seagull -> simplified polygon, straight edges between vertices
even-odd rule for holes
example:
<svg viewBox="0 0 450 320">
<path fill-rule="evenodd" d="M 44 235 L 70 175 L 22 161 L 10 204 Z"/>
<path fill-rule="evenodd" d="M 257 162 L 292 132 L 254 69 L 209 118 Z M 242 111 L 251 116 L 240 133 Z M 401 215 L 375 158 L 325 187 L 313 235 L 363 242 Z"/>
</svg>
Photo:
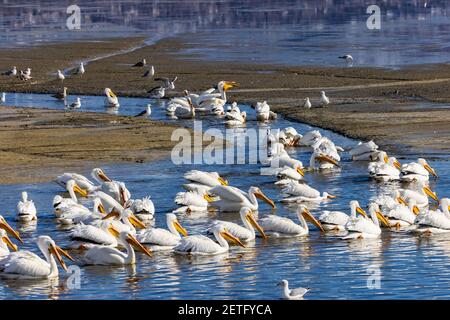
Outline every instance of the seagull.
<svg viewBox="0 0 450 320">
<path fill-rule="evenodd" d="M 2 75 L 11 76 L 16 76 L 17 74 L 17 67 L 15 66 L 14 65 L 12 69 L 2 73 Z"/>
<path fill-rule="evenodd" d="M 29 67 L 26 72 L 25 72 L 21 70 L 20 69 L 19 79 L 23 81 L 27 81 L 31 79 L 32 79 L 31 74 L 31 70 Z"/>
<path fill-rule="evenodd" d="M 144 57 L 143 59 L 132 66 L 133 67 L 142 67 L 146 65 L 147 63 L 146 64 L 146 60 Z"/>
<path fill-rule="evenodd" d="M 4 91 L 1 95 L 0 99 L 0 103 L 2 104 L 5 103 L 6 99 L 6 94 Z"/>
<path fill-rule="evenodd" d="M 62 70 L 57 70 L 57 78 L 63 82 L 65 78 L 64 74 L 60 71 Z"/>
<path fill-rule="evenodd" d="M 289 289 L 289 285 L 287 280 L 283 280 L 276 285 L 284 287 L 283 288 L 283 298 L 287 300 L 299 300 L 303 299 L 303 296 L 311 289 L 309 288 L 301 288 Z"/>
<path fill-rule="evenodd" d="M 74 102 L 71 104 L 70 104 L 69 108 L 72 109 L 79 109 L 81 106 L 81 99 L 78 97 L 77 97 L 75 102 Z"/>
<path fill-rule="evenodd" d="M 24 72 L 26 76 L 31 76 L 31 68 L 28 67 L 25 71 L 26 72 Z"/>
<path fill-rule="evenodd" d="M 150 78 L 154 76 L 155 72 L 154 66 L 151 66 L 150 69 L 147 70 L 142 77 L 150 77 Z"/>
<path fill-rule="evenodd" d="M 306 99 L 304 99 L 304 102 L 303 107 L 309 109 L 310 109 L 312 105 L 311 104 L 310 99 L 309 101 L 309 97 L 306 97 Z"/>
<path fill-rule="evenodd" d="M 135 117 L 150 117 L 151 113 L 151 104 L 147 104 L 146 110 L 144 110 L 138 114 L 135 115 Z"/>
<path fill-rule="evenodd" d="M 346 62 L 348 66 L 352 66 L 353 64 L 353 58 L 352 56 L 347 54 L 347 55 L 337 57 L 340 59 L 344 59 Z"/>
<path fill-rule="evenodd" d="M 176 75 L 173 79 L 174 80 L 170 80 L 170 79 L 165 77 L 155 78 L 155 81 L 163 81 L 165 89 L 167 89 L 174 90 L 175 88 L 175 84 L 174 84 L 177 79 Z"/>
<path fill-rule="evenodd" d="M 74 74 L 77 75 L 83 75 L 85 72 L 85 70 L 83 62 L 81 62 L 77 70 L 76 70 Z"/>
<path fill-rule="evenodd" d="M 320 104 L 321 106 L 328 105 L 330 102 L 329 98 L 326 95 L 324 91 L 321 91 L 320 93 L 321 95 L 320 100 Z"/>
</svg>

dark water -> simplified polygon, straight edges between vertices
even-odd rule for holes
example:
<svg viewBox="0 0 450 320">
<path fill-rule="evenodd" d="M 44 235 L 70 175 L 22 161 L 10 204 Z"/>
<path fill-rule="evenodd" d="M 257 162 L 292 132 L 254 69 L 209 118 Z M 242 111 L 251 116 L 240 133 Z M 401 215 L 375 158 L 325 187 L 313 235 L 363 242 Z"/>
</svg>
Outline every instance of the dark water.
<svg viewBox="0 0 450 320">
<path fill-rule="evenodd" d="M 150 1 L 117 0 L 109 1 L 76 1 L 81 10 L 81 30 L 69 30 L 66 26 L 66 9 L 73 1 L 20 1 L 0 2 L 0 48 L 31 45 L 47 42 L 81 40 L 138 35 L 146 36 L 153 41 L 172 36 L 181 36 L 193 46 L 185 52 L 195 54 L 196 58 L 220 60 L 273 63 L 288 65 L 343 65 L 337 56 L 351 53 L 355 59 L 355 66 L 396 67 L 411 64 L 450 62 L 450 4 L 447 0 L 413 1 L 389 0 L 378 3 L 381 10 L 381 30 L 369 30 L 365 23 L 370 14 L 366 14 L 367 7 L 373 2 L 362 0 L 341 1 L 337 0 L 260 0 L 186 1 L 182 0 Z"/>
<path fill-rule="evenodd" d="M 333 235 L 323 235 L 313 229 L 308 237 L 296 239 L 257 241 L 246 249 L 233 247 L 229 253 L 213 257 L 193 258 L 158 252 L 150 259 L 139 255 L 136 267 L 83 267 L 80 289 L 69 289 L 66 284 L 67 275 L 63 271 L 58 280 L 51 282 L 0 282 L 0 299 L 42 298 L 65 299 L 259 299 L 278 299 L 281 293 L 275 285 L 280 279 L 287 278 L 293 285 L 313 287 L 307 299 L 437 299 L 450 298 L 448 266 L 450 254 L 450 239 L 448 235 L 420 238 L 412 234 L 385 231 L 380 239 L 372 240 L 343 241 Z M 259 165 L 213 165 L 209 166 L 173 165 L 169 158 L 153 163 L 109 165 L 103 168 L 115 179 L 125 181 L 134 198 L 151 195 L 156 207 L 157 225 L 163 225 L 164 215 L 177 207 L 173 202 L 176 193 L 182 190 L 183 174 L 193 168 L 218 171 L 227 178 L 231 184 L 246 190 L 252 185 L 259 186 L 271 198 L 280 200 L 280 190 L 273 185 L 274 177 L 260 175 Z M 381 184 L 367 179 L 366 164 L 350 162 L 348 154 L 343 153 L 342 172 L 330 174 L 308 173 L 306 178 L 309 184 L 321 191 L 327 191 L 340 197 L 310 209 L 316 216 L 323 209 L 347 210 L 349 200 L 357 199 L 365 207 L 372 198 L 399 186 L 395 183 Z M 1 185 L 2 213 L 11 222 L 21 191 L 26 190 L 37 205 L 39 220 L 35 229 L 22 225 L 22 232 L 26 245 L 22 248 L 37 251 L 33 241 L 38 235 L 49 234 L 63 247 L 68 244 L 68 233 L 57 228 L 52 211 L 52 198 L 61 191 L 55 183 L 20 185 Z M 46 95 L 7 94 L 7 105 L 63 109 L 63 105 Z M 440 197 L 448 196 L 450 167 L 447 156 L 436 156 L 429 161 L 440 175 L 440 179 L 430 183 Z M 179 220 L 191 234 L 204 233 L 206 227 L 216 216 L 212 214 L 179 215 Z M 149 100 L 140 98 L 121 98 L 120 113 L 133 115 L 144 109 Z M 103 97 L 82 97 L 83 109 L 103 113 Z M 311 129 L 308 125 L 290 122 L 282 118 L 270 124 L 271 128 L 294 127 L 301 133 Z M 380 268 L 381 288 L 367 289 L 367 280 L 373 268 Z M 345 148 L 355 145 L 355 141 L 325 130 L 320 131 Z M 224 131 L 223 119 L 204 117 L 203 129 L 215 128 Z M 152 119 L 169 121 L 164 114 L 164 104 L 153 103 Z M 277 203 L 276 214 L 294 218 L 295 209 Z M 311 152 L 306 149 L 296 149 L 291 153 L 307 164 Z M 242 106 L 249 114 L 248 128 L 257 128 L 254 112 L 250 107 Z M 238 222 L 237 214 L 224 214 L 219 218 Z M 265 204 L 260 207 L 259 216 L 270 213 L 271 209 Z M 420 155 L 412 153 L 400 162 L 415 160 Z M 183 121 L 185 125 L 191 126 L 193 121 Z"/>
</svg>

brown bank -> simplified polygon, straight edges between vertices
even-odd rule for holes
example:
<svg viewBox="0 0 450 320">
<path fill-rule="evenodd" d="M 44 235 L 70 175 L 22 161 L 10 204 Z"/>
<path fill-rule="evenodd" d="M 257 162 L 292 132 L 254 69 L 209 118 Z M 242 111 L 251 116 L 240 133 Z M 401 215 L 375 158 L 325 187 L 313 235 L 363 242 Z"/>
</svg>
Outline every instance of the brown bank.
<svg viewBox="0 0 450 320">
<path fill-rule="evenodd" d="M 177 90 L 169 95 L 178 95 L 184 89 L 198 91 L 206 89 L 221 80 L 234 80 L 241 84 L 238 90 L 230 92 L 229 100 L 252 103 L 266 99 L 274 110 L 294 119 L 333 130 L 358 139 L 373 139 L 384 148 L 397 153 L 420 152 L 431 149 L 436 152 L 447 154 L 450 148 L 450 110 L 443 108 L 426 106 L 427 102 L 450 102 L 450 65 L 437 65 L 417 66 L 399 70 L 354 68 L 289 67 L 276 65 L 263 65 L 208 61 L 201 61 L 195 56 L 183 53 L 191 46 L 188 36 L 175 39 L 169 39 L 128 52 L 127 50 L 142 45 L 143 39 L 139 38 L 70 44 L 60 44 L 24 50 L 0 50 L 0 70 L 6 70 L 15 64 L 19 69 L 32 68 L 33 79 L 26 83 L 6 77 L 0 77 L 0 91 L 37 92 L 60 92 L 63 85 L 69 87 L 69 93 L 88 94 L 102 94 L 104 87 L 110 87 L 120 95 L 135 96 L 145 96 L 147 90 L 158 84 L 155 80 L 141 77 L 147 68 L 131 68 L 132 64 L 144 58 L 156 68 L 157 76 L 178 77 Z M 98 58 L 86 65 L 87 72 L 81 77 L 77 76 L 69 77 L 62 83 L 55 78 L 56 69 L 65 69 L 92 58 Z M 129 146 L 117 144 L 115 139 L 106 139 L 99 146 L 124 154 Z M 98 161 L 95 148 L 86 144 L 83 159 L 75 159 L 82 162 Z M 326 90 L 332 105 L 322 108 L 317 107 L 320 90 Z M 101 161 L 134 161 L 134 158 L 114 156 L 110 153 L 104 153 Z M 158 135 L 148 135 L 146 142 L 150 146 L 153 139 L 169 140 L 163 130 L 157 129 Z M 98 124 L 76 128 L 88 136 L 97 129 Z M 305 111 L 302 107 L 304 97 L 310 97 L 314 108 Z M 133 124 L 129 123 L 129 130 L 123 130 L 117 127 L 124 139 L 135 134 L 131 132 Z M 39 140 L 45 141 L 44 137 L 28 136 L 30 146 L 40 144 Z M 30 157 L 53 156 L 47 150 L 27 155 Z M 73 150 L 61 147 L 58 152 L 63 157 L 69 157 Z M 11 144 L 21 145 L 23 137 L 17 134 Z M 35 115 L 47 116 L 46 111 L 34 110 Z M 86 120 L 100 115 L 82 114 Z M 159 128 L 165 128 L 162 124 L 152 123 Z M 38 126 L 30 122 L 29 129 Z M 60 124 L 63 129 L 68 124 Z M 78 144 L 77 149 L 84 149 Z"/>
</svg>

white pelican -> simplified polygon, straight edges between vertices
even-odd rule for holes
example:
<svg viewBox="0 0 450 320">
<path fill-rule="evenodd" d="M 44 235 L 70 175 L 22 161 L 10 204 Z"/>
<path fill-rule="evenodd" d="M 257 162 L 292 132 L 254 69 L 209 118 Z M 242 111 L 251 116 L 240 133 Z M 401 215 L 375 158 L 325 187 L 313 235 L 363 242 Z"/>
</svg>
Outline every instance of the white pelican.
<svg viewBox="0 0 450 320">
<path fill-rule="evenodd" d="M 120 211 L 118 210 L 111 210 L 113 211 L 101 219 L 103 220 L 107 220 L 111 218 L 115 218 L 112 220 L 112 224 L 119 232 L 126 231 L 132 232 L 133 234 L 137 233 L 135 228 L 145 229 L 146 227 L 132 212 L 129 208 Z"/>
<path fill-rule="evenodd" d="M 9 70 L 2 73 L 2 75 L 11 76 L 16 76 L 17 74 L 17 67 L 15 66 L 13 66 L 13 68 Z"/>
<path fill-rule="evenodd" d="M 374 155 L 377 155 L 378 151 L 378 145 L 377 145 L 371 140 L 367 142 L 358 142 L 358 144 L 350 150 L 349 151 L 350 154 L 352 158 L 352 160 L 357 161 L 371 160 Z"/>
<path fill-rule="evenodd" d="M 107 246 L 95 245 L 88 248 L 83 257 L 83 263 L 86 265 L 130 265 L 136 263 L 136 255 L 133 246 L 151 258 L 151 251 L 145 247 L 136 239 L 134 235 L 127 231 L 119 232 L 112 227 L 110 227 L 110 232 L 119 239 L 119 243 L 125 247 L 126 251 L 125 253 L 113 247 Z"/>
<path fill-rule="evenodd" d="M 340 59 L 346 60 L 345 61 L 348 67 L 349 66 L 353 66 L 353 61 L 354 61 L 352 56 L 348 54 L 345 55 L 337 57 Z"/>
<path fill-rule="evenodd" d="M 302 135 L 298 133 L 296 129 L 292 127 L 285 127 L 280 133 L 279 141 L 283 143 L 283 145 L 290 146 L 297 146 L 303 137 Z"/>
<path fill-rule="evenodd" d="M 371 177 L 378 181 L 385 181 L 383 182 L 389 181 L 400 180 L 400 165 L 395 157 L 389 157 L 387 163 L 376 163 L 375 165 L 369 166 L 370 173 Z"/>
<path fill-rule="evenodd" d="M 248 193 L 245 192 L 235 187 L 227 186 L 216 186 L 210 190 L 209 194 L 214 195 L 220 197 L 220 200 L 215 201 L 210 203 L 211 207 L 219 208 L 223 212 L 228 212 L 239 211 L 243 207 L 247 207 L 255 211 L 258 209 L 258 203 L 257 198 L 264 201 L 274 208 L 276 207 L 274 202 L 267 197 L 258 187 L 250 187 Z"/>
<path fill-rule="evenodd" d="M 302 137 L 302 138 L 299 142 L 300 145 L 303 146 L 310 146 L 314 144 L 318 139 L 322 137 L 321 132 L 317 130 L 313 130 L 305 133 Z"/>
<path fill-rule="evenodd" d="M 309 288 L 300 288 L 290 289 L 287 280 L 283 280 L 276 285 L 284 287 L 282 293 L 283 299 L 290 300 L 302 300 L 304 295 L 311 289 Z"/>
<path fill-rule="evenodd" d="M 28 200 L 28 196 L 27 192 L 23 191 L 22 194 L 22 200 L 18 202 L 17 207 L 17 220 L 23 222 L 28 222 L 32 220 L 36 220 L 37 218 L 37 212 L 33 200 Z"/>
<path fill-rule="evenodd" d="M 318 152 L 326 155 L 336 160 L 336 161 L 340 161 L 340 157 L 339 152 L 345 151 L 342 147 L 336 146 L 333 141 L 326 137 L 318 137 L 311 145 L 312 149 L 313 148 L 314 152 Z"/>
<path fill-rule="evenodd" d="M 142 222 L 147 223 L 153 220 L 154 220 L 155 208 L 154 204 L 150 197 L 145 197 L 141 199 L 136 199 L 130 200 L 128 201 L 128 205 L 132 212 L 139 218 Z"/>
<path fill-rule="evenodd" d="M 182 207 L 176 210 L 175 212 L 188 212 L 186 213 L 195 212 L 203 212 L 208 210 L 209 203 L 213 201 L 213 198 L 209 196 L 206 192 L 202 194 L 197 192 L 189 191 L 187 192 L 179 192 L 176 196 L 174 202 Z"/>
<path fill-rule="evenodd" d="M 4 259 L 0 261 L 0 276 L 15 279 L 45 279 L 58 277 L 59 272 L 54 256 L 65 270 L 68 270 L 61 256 L 65 257 L 72 261 L 74 261 L 72 257 L 58 246 L 55 243 L 49 236 L 39 236 L 37 242 L 38 247 L 45 258 L 44 260 L 35 254 L 29 251 L 24 251 L 12 252 Z"/>
<path fill-rule="evenodd" d="M 105 101 L 105 106 L 109 108 L 119 108 L 120 106 L 120 104 L 118 98 L 114 92 L 109 88 L 105 88 L 104 92 L 106 96 Z"/>
<path fill-rule="evenodd" d="M 406 202 L 410 202 L 410 199 L 414 199 L 416 201 L 416 205 L 420 208 L 427 206 L 429 202 L 428 197 L 429 197 L 436 201 L 437 202 L 439 202 L 439 200 L 435 193 L 427 186 L 426 186 L 424 182 L 420 181 L 417 181 L 417 190 L 403 189 L 399 190 L 401 199 L 402 199 Z"/>
<path fill-rule="evenodd" d="M 378 220 L 380 220 L 386 227 L 390 227 L 390 222 L 381 212 L 378 205 L 375 203 L 371 203 L 369 206 L 369 217 L 361 217 L 354 219 L 350 219 L 345 228 L 350 232 L 342 239 L 358 239 L 377 238 L 381 234 L 381 230 L 380 225 Z"/>
<path fill-rule="evenodd" d="M 85 223 L 89 223 L 97 219 L 101 219 L 106 212 L 105 211 L 100 198 L 96 197 L 93 204 L 93 210 L 91 211 L 85 207 L 75 206 L 70 207 L 61 214 L 60 214 L 58 218 L 58 222 L 66 225 L 71 224 L 77 224 L 81 222 Z"/>
<path fill-rule="evenodd" d="M 429 180 L 429 176 L 430 172 L 436 179 L 438 176 L 436 172 L 428 163 L 425 159 L 420 158 L 415 162 L 401 165 L 401 171 L 402 175 L 401 180 L 406 182 L 419 181 L 423 181 L 425 182 Z"/>
<path fill-rule="evenodd" d="M 23 244 L 23 240 L 21 238 L 19 233 L 11 227 L 8 223 L 4 218 L 4 217 L 0 215 L 0 229 L 6 230 L 5 231 Z"/>
<path fill-rule="evenodd" d="M 293 183 L 297 183 L 302 180 L 304 179 L 304 171 L 300 168 L 302 167 L 297 167 L 294 169 L 290 167 L 286 166 L 282 168 L 281 167 L 277 174 L 277 178 L 280 179 L 274 184 L 279 185 L 287 185 Z"/>
<path fill-rule="evenodd" d="M 208 172 L 196 170 L 191 170 L 184 174 L 184 178 L 191 182 L 183 185 L 183 188 L 189 191 L 193 191 L 201 194 L 205 194 L 210 188 L 221 185 L 228 185 L 228 181 L 223 178 L 216 172 Z"/>
<path fill-rule="evenodd" d="M 83 62 L 80 62 L 79 66 L 75 72 L 74 74 L 77 75 L 83 75 L 85 73 L 85 69 L 84 64 Z"/>
<path fill-rule="evenodd" d="M 166 216 L 166 222 L 168 230 L 160 228 L 153 228 L 145 229 L 141 231 L 137 234 L 137 239 L 142 243 L 151 245 L 152 251 L 157 249 L 162 250 L 167 249 L 171 249 L 177 245 L 182 239 L 180 233 L 185 237 L 188 236 L 186 229 L 182 227 L 177 218 L 175 214 L 169 212 Z"/>
<path fill-rule="evenodd" d="M 51 96 L 57 99 L 62 100 L 66 99 L 67 95 L 67 87 L 63 87 L 63 92 L 59 92 Z"/>
<path fill-rule="evenodd" d="M 213 228 L 218 225 L 222 226 L 231 234 L 242 241 L 246 242 L 254 240 L 256 236 L 255 229 L 256 228 L 262 237 L 266 239 L 266 236 L 263 229 L 258 223 L 253 216 L 253 213 L 251 209 L 246 207 L 242 207 L 239 212 L 241 220 L 244 226 L 239 225 L 228 221 L 217 220 L 213 222 L 213 226 L 208 230 L 208 233 L 212 233 Z"/>
<path fill-rule="evenodd" d="M 309 97 L 306 97 L 304 100 L 303 107 L 309 109 L 313 106 L 312 105 L 310 101 Z"/>
<path fill-rule="evenodd" d="M 373 202 L 377 203 L 385 212 L 389 211 L 395 208 L 398 204 L 402 204 L 407 205 L 405 201 L 401 198 L 399 190 L 395 190 L 390 193 L 390 195 L 382 195 L 376 198 Z"/>
<path fill-rule="evenodd" d="M 231 110 L 225 113 L 226 124 L 232 125 L 241 124 L 245 123 L 246 121 L 247 116 L 245 111 L 241 112 L 239 108 L 236 103 L 237 102 L 233 102 Z"/>
<path fill-rule="evenodd" d="M 406 206 L 403 204 L 399 204 L 384 215 L 390 220 L 390 227 L 394 227 L 397 229 L 414 224 L 415 221 L 420 211 L 416 205 L 414 199 L 410 199 L 408 206 Z"/>
<path fill-rule="evenodd" d="M 151 105 L 152 104 L 147 104 L 146 109 L 139 113 L 134 116 L 135 117 L 142 117 L 146 118 L 150 117 L 152 112 Z"/>
<path fill-rule="evenodd" d="M 266 101 L 261 102 L 257 102 L 255 109 L 256 111 L 256 117 L 258 121 L 267 121 L 273 118 L 270 108 Z"/>
<path fill-rule="evenodd" d="M 419 226 L 417 228 L 415 231 L 422 234 L 434 234 L 445 233 L 450 232 L 450 211 L 449 213 L 450 205 L 450 199 L 446 198 L 442 198 L 440 202 L 441 206 L 441 210 L 431 210 L 424 214 L 419 215 L 415 223 Z"/>
<path fill-rule="evenodd" d="M 56 215 L 59 215 L 65 211 L 69 208 L 73 206 L 79 206 L 79 208 L 85 207 L 79 204 L 75 192 L 86 198 L 88 195 L 86 191 L 78 186 L 76 182 L 72 179 L 66 183 L 66 188 L 71 198 L 63 198 L 59 195 L 56 195 L 53 200 L 53 205 Z"/>
<path fill-rule="evenodd" d="M 309 211 L 306 206 L 300 205 L 297 210 L 297 216 L 301 225 L 297 224 L 292 220 L 288 218 L 274 215 L 270 215 L 266 216 L 260 220 L 260 224 L 264 230 L 265 233 L 270 237 L 294 237 L 305 236 L 309 234 L 309 229 L 306 220 L 307 220 L 313 224 L 322 231 L 324 230 L 321 224 Z"/>
<path fill-rule="evenodd" d="M 320 215 L 318 220 L 320 221 L 322 225 L 324 230 L 331 231 L 342 231 L 346 230 L 346 226 L 350 220 L 355 220 L 357 217 L 357 212 L 363 216 L 367 216 L 365 212 L 360 206 L 358 201 L 353 200 L 349 202 L 350 208 L 350 216 L 349 216 L 343 212 L 339 211 L 328 211 L 326 210 Z"/>
<path fill-rule="evenodd" d="M 152 78 L 155 74 L 155 69 L 153 65 L 143 74 L 142 78 L 143 77 L 147 77 Z"/>
<path fill-rule="evenodd" d="M 220 108 L 223 110 L 223 108 L 227 101 L 226 93 L 229 89 L 240 86 L 239 84 L 233 81 L 220 81 L 217 86 L 218 93 L 210 92 L 212 93 L 205 92 L 197 98 L 197 106 L 199 111 L 205 111 L 210 112 L 215 109 Z"/>
<path fill-rule="evenodd" d="M 321 202 L 325 200 L 336 198 L 337 197 L 326 192 L 322 192 L 322 196 L 319 191 L 309 186 L 306 183 L 292 182 L 286 186 L 282 190 L 282 192 L 286 197 L 281 200 L 281 202 Z"/>
<path fill-rule="evenodd" d="M 196 109 L 191 100 L 188 96 L 187 98 L 188 104 L 189 105 L 186 109 L 186 107 L 179 106 L 174 110 L 173 115 L 175 118 L 180 119 L 191 119 L 195 118 L 195 113 Z"/>
<path fill-rule="evenodd" d="M 146 59 L 144 57 L 142 60 L 138 62 L 131 66 L 134 67 L 143 67 L 147 65 Z"/>
<path fill-rule="evenodd" d="M 311 170 L 325 170 L 334 169 L 335 167 L 340 168 L 338 161 L 328 155 L 324 154 L 319 151 L 315 150 L 312 154 L 310 158 L 310 162 L 309 165 Z"/>
<path fill-rule="evenodd" d="M 321 95 L 320 100 L 320 105 L 323 106 L 328 105 L 330 102 L 329 98 L 326 95 L 324 91 L 321 91 L 320 94 Z"/>
<path fill-rule="evenodd" d="M 62 70 L 57 70 L 57 79 L 61 80 L 62 83 L 65 79 L 65 75 L 60 71 Z"/>
<path fill-rule="evenodd" d="M 112 224 L 111 222 L 99 220 L 101 222 L 96 225 L 98 226 L 90 225 L 86 225 L 82 222 L 74 226 L 69 235 L 72 241 L 74 241 L 71 246 L 77 248 L 82 248 L 86 247 L 86 243 L 89 246 L 93 244 L 100 245 L 110 246 L 115 247 L 118 243 L 116 238 L 111 232 L 110 228 Z"/>
<path fill-rule="evenodd" d="M 12 242 L 8 236 L 6 231 L 5 230 L 0 228 L 0 260 L 4 259 L 6 257 L 10 254 L 10 249 L 14 251 L 18 251 L 18 246 L 13 243 Z"/>
<path fill-rule="evenodd" d="M 81 107 L 81 100 L 78 96 L 75 101 L 72 104 L 68 105 L 68 108 L 73 109 L 80 109 Z"/>
<path fill-rule="evenodd" d="M 174 248 L 175 253 L 183 254 L 200 255 L 213 255 L 225 253 L 229 250 L 229 246 L 227 240 L 235 244 L 245 248 L 245 245 L 237 238 L 231 234 L 221 225 L 216 225 L 212 231 L 218 243 L 209 238 L 202 235 L 197 235 L 184 237 Z"/>
</svg>

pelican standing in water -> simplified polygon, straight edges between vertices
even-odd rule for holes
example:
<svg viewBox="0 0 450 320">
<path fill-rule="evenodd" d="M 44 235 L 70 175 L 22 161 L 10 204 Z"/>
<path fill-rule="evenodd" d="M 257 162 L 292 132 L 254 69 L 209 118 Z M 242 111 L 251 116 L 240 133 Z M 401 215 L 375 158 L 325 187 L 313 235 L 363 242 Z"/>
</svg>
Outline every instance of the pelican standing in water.
<svg viewBox="0 0 450 320">
<path fill-rule="evenodd" d="M 401 166 L 401 174 L 402 172 L 401 180 L 406 182 L 419 181 L 427 182 L 429 180 L 429 176 L 430 172 L 436 179 L 438 176 L 436 172 L 428 163 L 425 158 L 420 158 L 415 162 L 405 164 Z"/>
<path fill-rule="evenodd" d="M 366 212 L 361 208 L 358 201 L 353 200 L 349 202 L 350 208 L 350 216 L 343 212 L 339 211 L 329 211 L 325 210 L 319 217 L 319 221 L 323 227 L 324 230 L 329 231 L 346 231 L 346 226 L 351 220 L 355 220 L 357 217 L 357 213 L 361 214 L 362 216 L 366 216 Z"/>
<path fill-rule="evenodd" d="M 37 218 L 37 211 L 34 203 L 33 200 L 29 200 L 27 192 L 23 191 L 21 195 L 22 195 L 22 200 L 18 202 L 17 207 L 17 220 L 21 222 L 27 222 L 38 219 Z"/>
<path fill-rule="evenodd" d="M 217 220 L 213 222 L 213 226 L 208 230 L 208 233 L 212 233 L 213 228 L 218 225 L 222 226 L 231 234 L 237 238 L 244 242 L 248 242 L 254 240 L 256 236 L 255 229 L 256 228 L 262 237 L 266 239 L 266 236 L 263 229 L 258 223 L 253 216 L 253 213 L 251 209 L 247 207 L 242 207 L 239 213 L 241 220 L 244 226 L 239 225 L 228 221 Z"/>
<path fill-rule="evenodd" d="M 274 215 L 269 215 L 261 219 L 260 218 L 260 223 L 266 234 L 270 237 L 275 237 L 280 238 L 305 236 L 309 234 L 309 230 L 306 219 L 322 231 L 324 230 L 320 222 L 311 214 L 306 206 L 300 205 L 297 210 L 297 216 L 299 220 L 300 224 L 295 223 L 294 221 L 288 218 Z"/>
<path fill-rule="evenodd" d="M 229 250 L 229 246 L 227 240 L 235 244 L 245 248 L 245 245 L 241 241 L 241 240 L 235 237 L 222 226 L 218 225 L 211 230 L 215 237 L 217 241 L 216 242 L 209 238 L 202 235 L 198 235 L 190 236 L 182 238 L 180 242 L 174 248 L 174 252 L 179 254 L 202 255 L 213 255 L 225 253 Z"/>
<path fill-rule="evenodd" d="M 134 247 L 149 257 L 152 257 L 151 251 L 145 247 L 138 241 L 134 235 L 127 231 L 119 232 L 110 226 L 110 232 L 119 239 L 119 243 L 125 247 L 126 252 L 123 252 L 114 247 L 97 245 L 89 247 L 83 257 L 84 264 L 89 265 L 130 265 L 136 263 L 136 255 L 133 247 Z"/>
<path fill-rule="evenodd" d="M 160 228 L 154 228 L 144 229 L 137 234 L 137 239 L 142 243 L 151 245 L 152 250 L 158 250 L 173 249 L 181 240 L 180 232 L 184 237 L 188 236 L 186 229 L 182 227 L 177 218 L 175 214 L 169 212 L 166 216 L 166 221 L 168 230 Z"/>
<path fill-rule="evenodd" d="M 311 289 L 309 288 L 299 288 L 291 289 L 290 290 L 289 285 L 287 280 L 283 280 L 276 285 L 281 286 L 282 286 L 283 292 L 282 290 L 282 295 L 283 299 L 288 300 L 299 300 L 303 299 L 303 296 Z"/>
<path fill-rule="evenodd" d="M 235 187 L 227 186 L 217 186 L 210 190 L 209 194 L 217 196 L 221 199 L 216 201 L 211 202 L 210 206 L 218 208 L 222 212 L 230 212 L 239 211 L 243 207 L 247 207 L 254 211 L 258 210 L 258 203 L 257 199 L 261 199 L 271 206 L 272 208 L 276 207 L 274 202 L 270 199 L 262 192 L 260 188 L 252 186 L 247 193 Z"/>
<path fill-rule="evenodd" d="M 55 258 L 66 271 L 67 269 L 66 265 L 61 256 L 63 256 L 74 262 L 74 260 L 68 253 L 55 244 L 55 242 L 48 236 L 39 236 L 37 240 L 37 245 L 41 252 L 45 258 L 44 260 L 35 254 L 29 251 L 20 251 L 11 253 L 4 259 L 0 261 L 0 276 L 13 279 L 46 279 L 58 277 L 59 273 L 57 264 Z"/>
<path fill-rule="evenodd" d="M 109 108 L 119 108 L 120 106 L 120 104 L 118 98 L 113 91 L 109 88 L 105 88 L 104 92 L 106 96 L 105 101 L 105 106 Z"/>
<path fill-rule="evenodd" d="M 379 220 L 383 223 L 384 226 L 389 227 L 390 223 L 389 221 L 381 212 L 378 205 L 375 203 L 371 203 L 369 206 L 369 217 L 361 217 L 354 219 L 349 220 L 349 223 L 345 226 L 349 233 L 341 239 L 365 239 L 376 238 L 380 236 L 381 230 Z"/>
</svg>

